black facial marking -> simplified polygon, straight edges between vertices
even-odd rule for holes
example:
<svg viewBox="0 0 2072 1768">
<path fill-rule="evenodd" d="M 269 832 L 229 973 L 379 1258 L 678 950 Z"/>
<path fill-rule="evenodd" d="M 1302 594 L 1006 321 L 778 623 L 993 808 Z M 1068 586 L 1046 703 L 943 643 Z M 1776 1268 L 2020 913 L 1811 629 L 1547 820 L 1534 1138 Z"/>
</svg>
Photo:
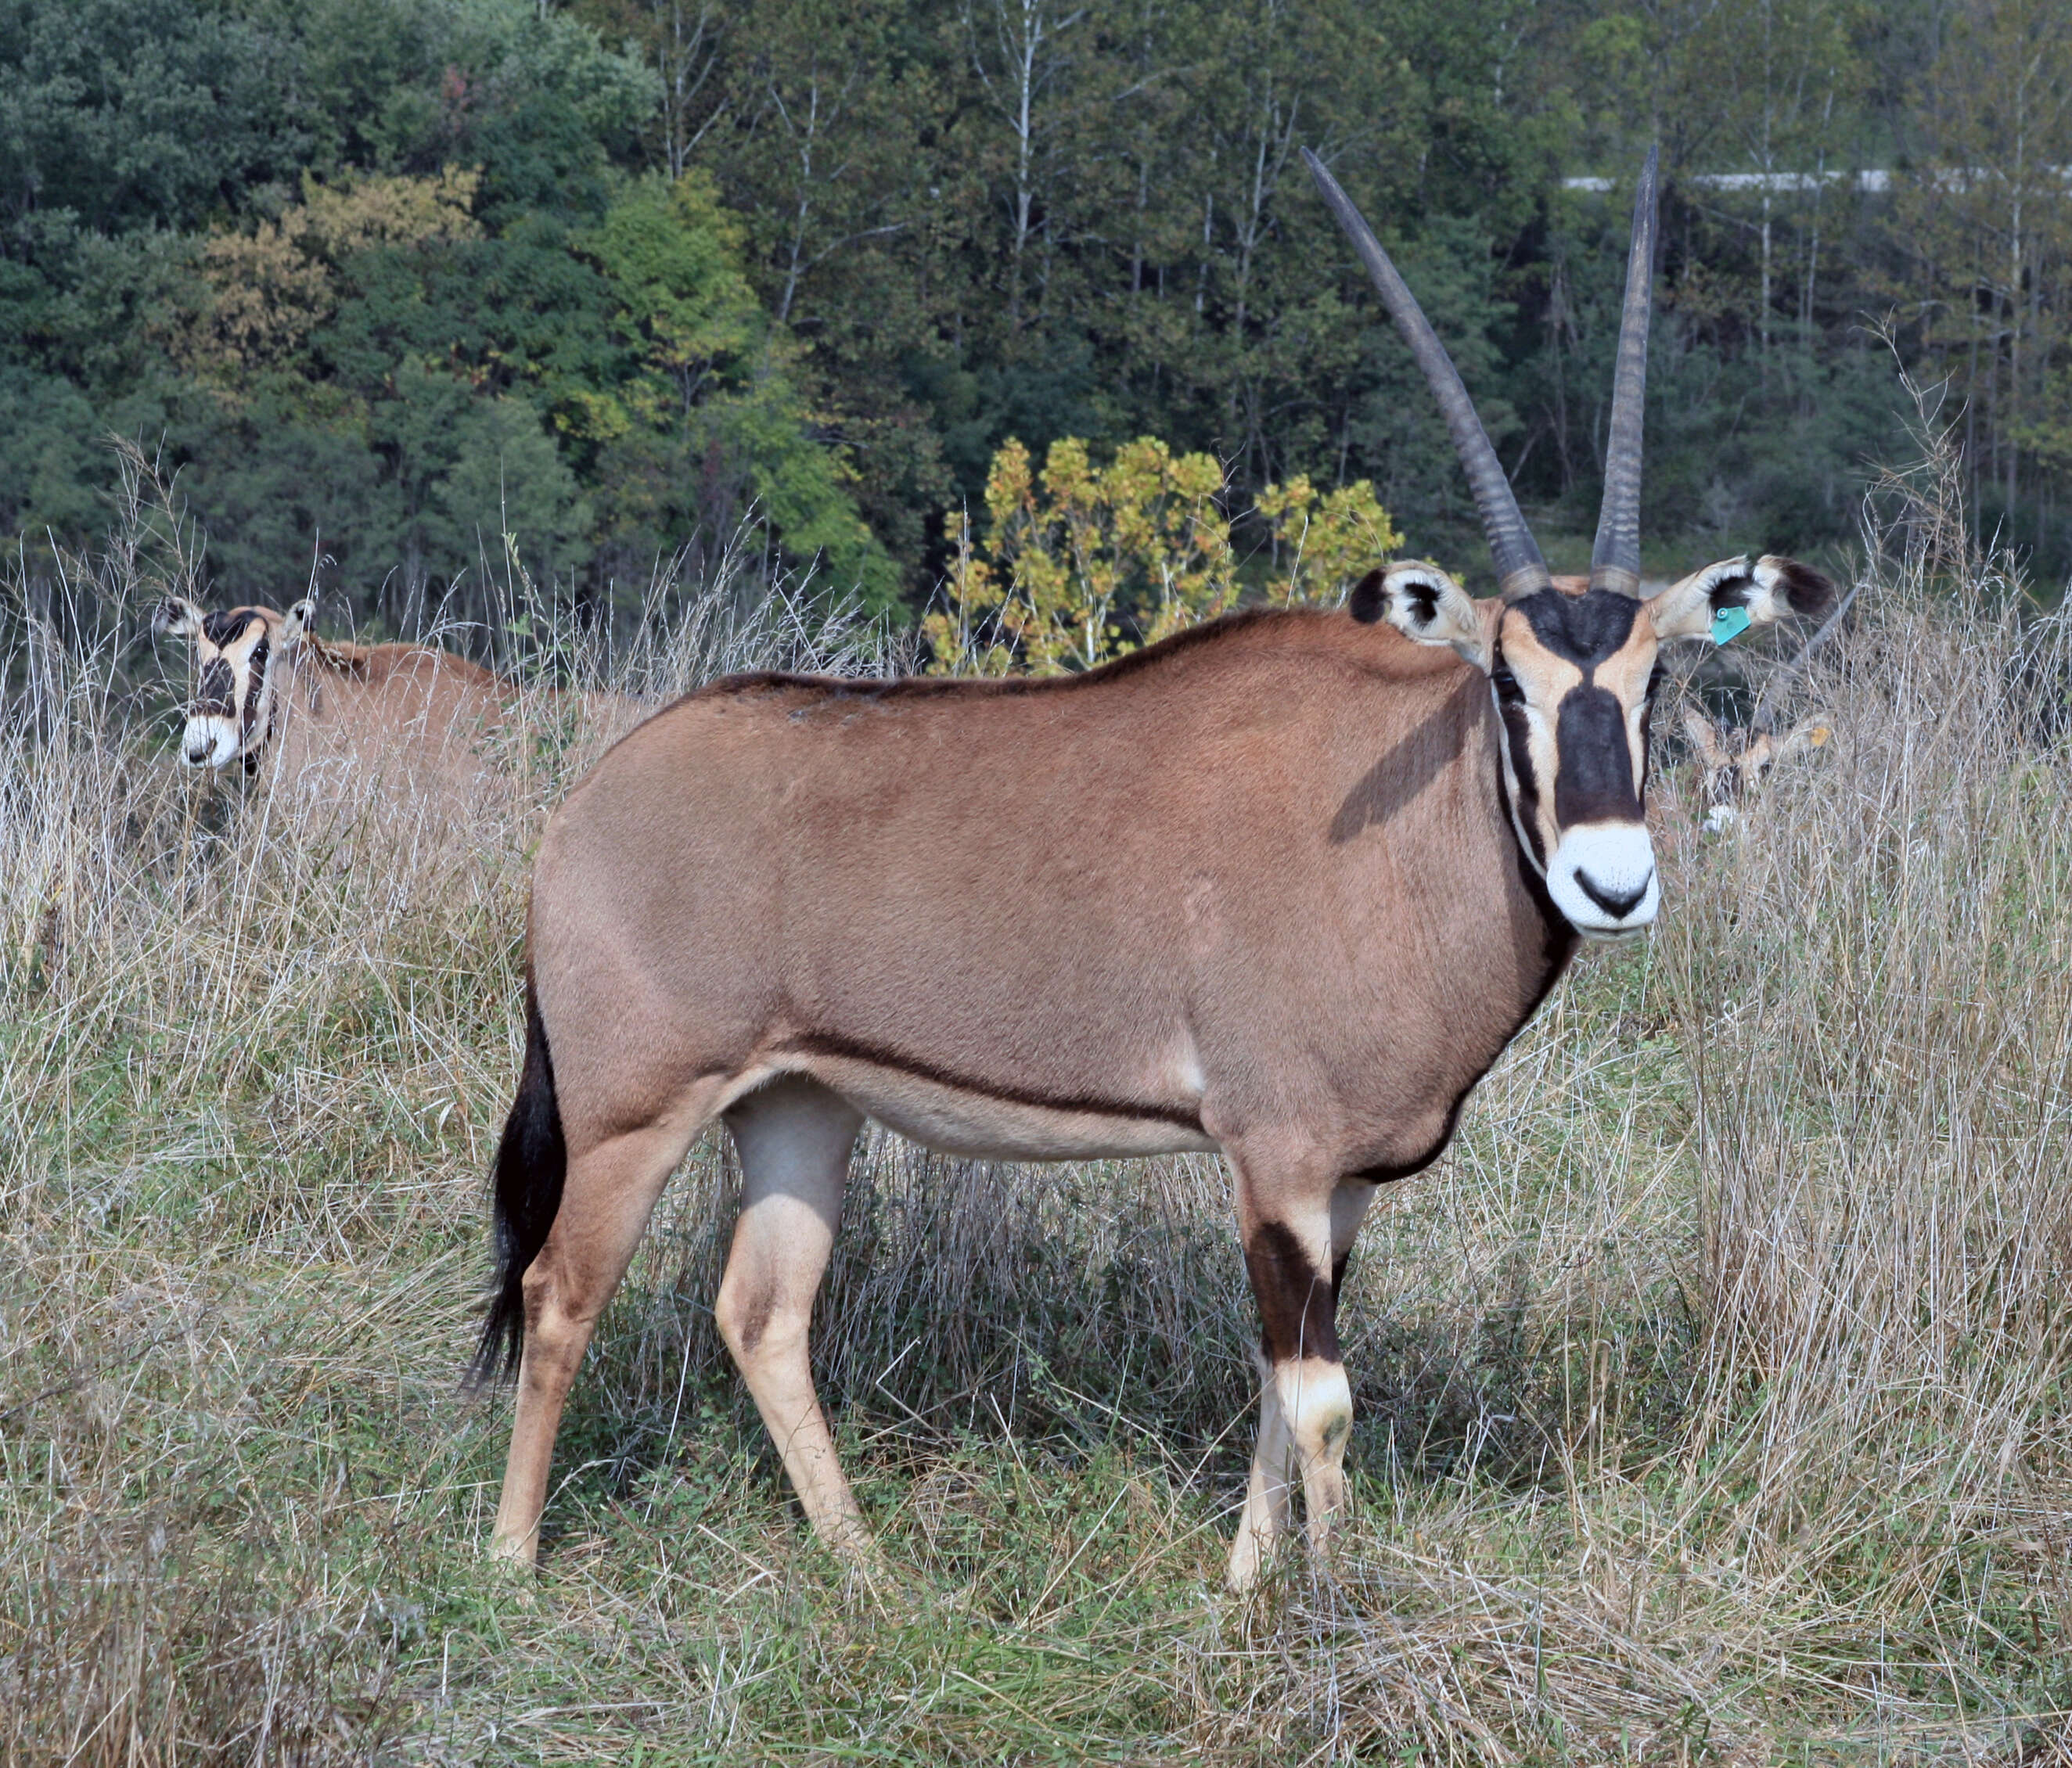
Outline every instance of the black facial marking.
<svg viewBox="0 0 2072 1768">
<path fill-rule="evenodd" d="M 228 662 L 220 657 L 210 658 L 202 668 L 194 709 L 196 715 L 230 717 L 236 712 L 234 674 Z"/>
<path fill-rule="evenodd" d="M 1638 798 L 1643 807 L 1651 777 L 1651 716 L 1657 694 L 1665 675 L 1664 666 L 1658 660 L 1651 673 L 1642 708 L 1640 722 L 1640 744 L 1642 759 L 1642 774 Z"/>
<path fill-rule="evenodd" d="M 1616 695 L 1602 687 L 1586 683 L 1570 690 L 1561 699 L 1557 719 L 1555 810 L 1557 824 L 1564 829 L 1586 821 L 1639 821 L 1641 808 L 1635 790 L 1622 708 Z"/>
<path fill-rule="evenodd" d="M 1523 692 L 1506 701 L 1500 688 L 1498 694 L 1515 785 L 1515 794 L 1506 783 L 1499 765 L 1499 789 L 1513 798 L 1514 817 L 1529 847 L 1535 863 L 1544 871 L 1547 858 L 1538 822 L 1539 786 L 1531 763 L 1530 727 Z"/>
<path fill-rule="evenodd" d="M 204 615 L 201 630 L 210 642 L 220 647 L 225 646 L 243 635 L 248 627 L 258 616 L 250 606 L 213 612 Z"/>
<path fill-rule="evenodd" d="M 1379 570 L 1371 570 L 1357 583 L 1348 597 L 1347 609 L 1355 620 L 1363 624 L 1373 624 L 1381 618 L 1385 609 L 1385 598 L 1382 593 L 1383 573 Z"/>
<path fill-rule="evenodd" d="M 259 713 L 269 649 L 268 640 L 263 635 L 253 645 L 248 660 L 248 683 L 242 718 L 242 728 L 248 735 L 255 726 Z"/>
<path fill-rule="evenodd" d="M 1313 1264 L 1291 1230 L 1280 1222 L 1262 1224 L 1246 1243 L 1245 1259 L 1261 1315 L 1264 1347 L 1268 1360 L 1276 1364 L 1305 1356 L 1338 1362 L 1339 1349 L 1335 1328 L 1336 1287 Z"/>
<path fill-rule="evenodd" d="M 1537 639 L 1547 650 L 1587 671 L 1614 655 L 1627 641 L 1641 605 L 1636 598 L 1598 589 L 1577 597 L 1549 587 L 1522 599 L 1514 605 L 1527 619 Z"/>
<path fill-rule="evenodd" d="M 1631 912 L 1645 896 L 1651 879 L 1629 890 L 1613 891 L 1604 888 L 1588 872 L 1578 868 L 1573 875 L 1576 884 L 1591 900 L 1614 919 L 1622 918 Z"/>
</svg>

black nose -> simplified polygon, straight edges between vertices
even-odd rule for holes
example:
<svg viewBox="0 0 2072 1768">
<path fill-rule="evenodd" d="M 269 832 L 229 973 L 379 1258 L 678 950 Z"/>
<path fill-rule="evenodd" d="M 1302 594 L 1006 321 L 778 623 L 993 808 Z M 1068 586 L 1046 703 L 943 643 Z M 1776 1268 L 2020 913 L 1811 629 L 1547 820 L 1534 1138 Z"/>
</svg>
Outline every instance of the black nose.
<svg viewBox="0 0 2072 1768">
<path fill-rule="evenodd" d="M 1614 919 L 1622 919 L 1640 904 L 1653 877 L 1651 870 L 1638 887 L 1627 893 L 1616 893 L 1605 890 L 1585 872 L 1578 868 L 1574 874 L 1576 882 L 1586 896 Z"/>
</svg>

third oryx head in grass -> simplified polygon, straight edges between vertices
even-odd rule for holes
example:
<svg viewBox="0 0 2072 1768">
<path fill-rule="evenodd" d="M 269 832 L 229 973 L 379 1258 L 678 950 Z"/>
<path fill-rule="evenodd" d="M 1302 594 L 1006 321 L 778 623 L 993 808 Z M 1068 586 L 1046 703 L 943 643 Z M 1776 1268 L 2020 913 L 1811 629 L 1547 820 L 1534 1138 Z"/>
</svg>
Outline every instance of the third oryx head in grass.
<svg viewBox="0 0 2072 1768">
<path fill-rule="evenodd" d="M 1638 202 L 1604 509 L 1591 580 L 1552 581 L 1445 351 L 1342 191 L 1311 161 L 1445 408 L 1494 551 L 1503 593 L 1478 603 L 1435 567 L 1403 564 L 1363 579 L 1344 610 L 1252 610 L 1194 629 L 1101 669 L 1059 679 L 853 682 L 767 673 L 718 682 L 639 728 L 575 789 L 545 831 L 534 874 L 525 1065 L 495 1166 L 499 1274 L 478 1360 L 482 1373 L 518 1361 L 518 1398 L 495 1545 L 520 1559 L 535 1553 L 553 1441 L 569 1385 L 667 1179 L 704 1126 L 724 1116 L 741 1156 L 742 1205 L 714 1312 L 815 1530 L 836 1549 L 865 1553 L 871 1536 L 837 1461 L 808 1365 L 808 1325 L 834 1236 L 854 1138 L 865 1118 L 945 1151 L 1035 1161 L 1215 1150 L 1227 1157 L 1264 1338 L 1260 1436 L 1228 1576 L 1244 1588 L 1287 1531 L 1297 1483 L 1317 1543 L 1341 1503 L 1351 1397 L 1335 1331 L 1336 1294 L 1357 1228 L 1380 1186 L 1425 1167 L 1447 1144 L 1467 1094 L 1559 978 L 1579 937 L 1630 934 L 1654 920 L 1659 896 L 1643 812 L 1650 700 L 1659 642 L 1707 633 L 1722 609 L 1766 622 L 1823 599 L 1825 580 L 1782 558 L 1712 564 L 1648 601 L 1637 599 L 1638 449 L 1654 208 L 1652 159 Z"/>
<path fill-rule="evenodd" d="M 1706 808 L 1701 827 L 1707 834 L 1722 834 L 1738 827 L 1743 812 L 1772 767 L 1807 749 L 1823 746 L 1832 733 L 1830 726 L 1813 717 L 1803 720 L 1780 737 L 1770 728 L 1738 729 L 1716 726 L 1696 708 L 1688 708 L 1683 716 L 1684 728 L 1699 762 L 1702 795 Z"/>
</svg>

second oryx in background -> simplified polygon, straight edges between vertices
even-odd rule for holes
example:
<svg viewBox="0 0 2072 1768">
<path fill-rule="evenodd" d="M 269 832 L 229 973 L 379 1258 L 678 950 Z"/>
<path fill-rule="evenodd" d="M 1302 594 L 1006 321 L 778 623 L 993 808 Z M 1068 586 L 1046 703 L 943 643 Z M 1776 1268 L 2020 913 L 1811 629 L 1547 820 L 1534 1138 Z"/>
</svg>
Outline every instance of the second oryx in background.
<svg viewBox="0 0 2072 1768">
<path fill-rule="evenodd" d="M 1723 834 L 1738 827 L 1762 780 L 1777 763 L 1826 743 L 1832 732 L 1817 719 L 1806 719 L 1780 736 L 1769 729 L 1750 730 L 1718 726 L 1696 708 L 1687 708 L 1683 716 L 1684 729 L 1698 760 L 1702 798 L 1706 808 L 1700 826 L 1707 834 Z"/>
<path fill-rule="evenodd" d="M 256 604 L 209 613 L 182 597 L 161 603 L 152 620 L 154 634 L 185 638 L 192 647 L 193 687 L 183 717 L 179 753 L 185 765 L 220 771 L 235 766 L 249 777 L 267 765 L 292 779 L 310 766 L 332 761 L 359 769 L 393 769 L 419 780 L 466 790 L 482 772 L 484 740 L 500 730 L 518 689 L 481 667 L 434 645 L 397 643 L 364 646 L 321 640 L 311 631 L 314 598 L 299 600 L 285 613 Z"/>
<path fill-rule="evenodd" d="M 323 639 L 314 634 L 314 598 L 301 599 L 283 613 L 256 604 L 208 613 L 183 597 L 163 601 L 153 617 L 154 634 L 183 638 L 191 645 L 192 687 L 183 715 L 179 754 L 189 767 L 261 775 L 334 804 L 378 796 L 388 806 L 413 799 L 442 823 L 475 809 L 508 777 L 529 731 L 520 709 L 525 687 L 428 642 L 364 645 Z M 536 690 L 541 708 L 610 736 L 649 710 L 637 701 L 612 693 L 571 694 L 552 687 Z"/>
<path fill-rule="evenodd" d="M 495 1165 L 498 1270 L 477 1368 L 519 1365 L 516 1409 L 494 1547 L 521 1560 L 535 1554 L 553 1442 L 570 1382 L 668 1178 L 704 1128 L 723 1117 L 741 1155 L 742 1205 L 714 1312 L 814 1529 L 838 1550 L 870 1542 L 813 1389 L 807 1339 L 857 1130 L 867 1118 L 948 1152 L 1038 1161 L 1215 1149 L 1229 1159 L 1245 1260 L 1264 1324 L 1260 1437 L 1227 1575 L 1243 1588 L 1287 1531 L 1297 1483 L 1317 1542 L 1341 1504 L 1352 1400 L 1335 1328 L 1336 1298 L 1357 1228 L 1379 1188 L 1426 1167 L 1447 1145 L 1469 1092 L 1554 986 L 1582 936 L 1617 939 L 1651 924 L 1660 895 L 1643 806 L 1657 650 L 1665 639 L 1706 634 L 1723 609 L 1765 622 L 1821 602 L 1826 581 L 1787 559 L 1728 560 L 1638 600 L 1639 446 L 1655 200 L 1652 155 L 1637 199 L 1603 509 L 1590 580 L 1554 584 L 1446 353 L 1362 219 L 1320 163 L 1309 164 L 1441 400 L 1494 552 L 1503 593 L 1478 602 L 1436 566 L 1401 564 L 1363 579 L 1344 609 L 1242 612 L 1076 677 L 859 683 L 771 674 L 727 679 L 680 702 L 624 739 L 566 799 L 541 838 L 532 901 L 524 1067 Z"/>
</svg>

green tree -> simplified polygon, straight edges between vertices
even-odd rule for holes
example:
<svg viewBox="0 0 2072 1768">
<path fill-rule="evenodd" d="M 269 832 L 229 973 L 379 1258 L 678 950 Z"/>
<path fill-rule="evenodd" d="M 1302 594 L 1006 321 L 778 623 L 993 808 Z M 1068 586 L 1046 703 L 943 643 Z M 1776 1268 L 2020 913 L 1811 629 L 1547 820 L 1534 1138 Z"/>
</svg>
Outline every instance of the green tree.
<svg viewBox="0 0 2072 1768">
<path fill-rule="evenodd" d="M 2062 453 L 2063 371 L 2072 330 L 2072 15 L 2041 0 L 1967 0 L 1951 14 L 1943 44 L 1921 81 L 1918 114 L 1926 150 L 1922 166 L 1904 183 L 1894 207 L 1898 233 L 1913 261 L 1912 302 L 1925 344 L 1965 395 L 1965 449 L 1983 518 L 2016 513 L 2025 457 L 2049 473 Z"/>
<path fill-rule="evenodd" d="M 871 607 L 890 607 L 899 594 L 899 573 L 855 509 L 841 454 L 813 434 L 812 419 L 788 372 L 795 354 L 784 329 L 764 313 L 741 267 L 742 228 L 722 206 L 709 178 L 694 172 L 672 181 L 651 176 L 629 185 L 599 225 L 578 243 L 613 290 L 615 329 L 630 358 L 620 377 L 576 395 L 561 418 L 568 430 L 597 449 L 606 477 L 631 488 L 620 513 L 635 543 L 652 546 L 686 523 L 701 531 L 708 546 L 723 546 L 752 503 L 794 559 L 821 558 L 837 590 L 858 589 Z"/>
</svg>

